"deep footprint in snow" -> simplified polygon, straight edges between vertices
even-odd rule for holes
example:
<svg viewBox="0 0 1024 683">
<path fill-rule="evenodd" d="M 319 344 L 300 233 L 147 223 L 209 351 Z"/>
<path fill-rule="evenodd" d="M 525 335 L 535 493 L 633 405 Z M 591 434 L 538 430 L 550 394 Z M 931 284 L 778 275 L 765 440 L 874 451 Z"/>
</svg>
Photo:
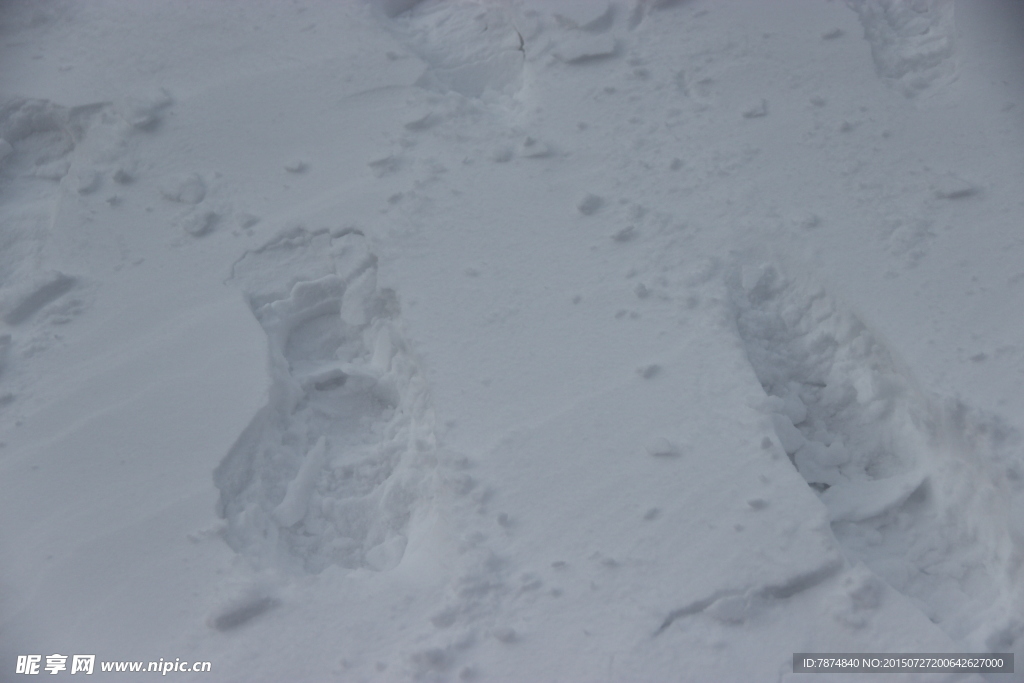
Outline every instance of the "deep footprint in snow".
<svg viewBox="0 0 1024 683">
<path fill-rule="evenodd" d="M 994 418 L 971 412 L 961 402 L 931 399 L 915 388 L 909 374 L 858 317 L 844 310 L 819 287 L 785 277 L 776 267 L 744 268 L 731 282 L 737 326 L 750 362 L 768 396 L 766 405 L 779 440 L 803 478 L 815 489 L 830 512 L 833 531 L 851 559 L 862 561 L 899 591 L 910 597 L 921 610 L 955 639 L 975 651 L 1006 651 L 1020 646 L 1024 629 L 1024 598 L 1019 587 L 1024 532 L 1024 459 L 1017 433 Z"/>
<path fill-rule="evenodd" d="M 219 511 L 228 521 L 227 540 L 234 549 L 264 563 L 289 565 L 316 573 L 333 564 L 349 568 L 389 569 L 400 561 L 405 545 L 405 526 L 417 497 L 417 468 L 433 445 L 432 416 L 425 386 L 396 325 L 397 301 L 393 293 L 376 285 L 377 261 L 357 231 L 309 231 L 296 227 L 235 263 L 231 280 L 242 287 L 269 340 L 271 385 L 269 402 L 251 422 L 214 474 L 221 493 Z"/>
</svg>

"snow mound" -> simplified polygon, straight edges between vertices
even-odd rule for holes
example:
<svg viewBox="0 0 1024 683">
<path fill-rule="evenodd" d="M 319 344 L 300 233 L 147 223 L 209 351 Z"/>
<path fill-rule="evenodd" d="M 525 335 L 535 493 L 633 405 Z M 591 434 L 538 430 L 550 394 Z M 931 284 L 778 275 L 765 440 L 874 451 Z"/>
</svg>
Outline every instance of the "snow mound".
<svg viewBox="0 0 1024 683">
<path fill-rule="evenodd" d="M 246 292 L 255 315 L 270 339 L 270 401 L 249 425 L 214 474 L 221 493 L 220 514 L 228 519 L 227 542 L 259 563 L 318 572 L 333 564 L 348 568 L 388 569 L 399 564 L 405 545 L 404 528 L 413 510 L 421 480 L 414 461 L 426 462 L 434 444 L 431 407 L 423 379 L 399 332 L 396 295 L 376 285 L 377 261 L 360 233 L 353 231 L 309 231 L 301 227 L 289 230 L 235 263 L 231 280 Z"/>
</svg>

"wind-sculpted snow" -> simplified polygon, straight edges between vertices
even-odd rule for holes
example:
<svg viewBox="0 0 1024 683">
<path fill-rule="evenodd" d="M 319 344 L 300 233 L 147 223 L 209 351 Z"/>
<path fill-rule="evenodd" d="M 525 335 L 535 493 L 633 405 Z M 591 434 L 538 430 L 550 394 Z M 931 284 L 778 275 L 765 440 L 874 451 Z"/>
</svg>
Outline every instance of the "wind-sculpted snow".
<svg viewBox="0 0 1024 683">
<path fill-rule="evenodd" d="M 752 365 L 767 395 L 766 404 L 780 442 L 796 468 L 828 507 L 834 533 L 846 551 L 914 601 L 930 619 L 970 649 L 997 651 L 1009 647 L 1024 629 L 1018 617 L 1024 597 L 1020 589 L 1020 564 L 1024 547 L 1020 518 L 1024 501 L 1024 455 L 1018 435 L 995 418 L 982 415 L 955 400 L 942 401 L 924 394 L 874 332 L 817 286 L 787 277 L 774 266 L 746 267 L 732 282 L 738 329 Z"/>
<path fill-rule="evenodd" d="M 317 573 L 330 564 L 383 570 L 398 564 L 407 541 L 403 533 L 417 496 L 416 462 L 433 448 L 432 417 L 426 387 L 398 329 L 396 296 L 376 286 L 377 262 L 360 233 L 351 229 L 333 232 L 296 229 L 288 231 L 235 263 L 231 280 L 246 292 L 254 313 L 269 337 L 270 399 L 217 470 L 214 478 L 221 491 L 220 512 L 228 521 L 227 538 L 232 547 L 265 563 L 300 567 Z"/>
</svg>

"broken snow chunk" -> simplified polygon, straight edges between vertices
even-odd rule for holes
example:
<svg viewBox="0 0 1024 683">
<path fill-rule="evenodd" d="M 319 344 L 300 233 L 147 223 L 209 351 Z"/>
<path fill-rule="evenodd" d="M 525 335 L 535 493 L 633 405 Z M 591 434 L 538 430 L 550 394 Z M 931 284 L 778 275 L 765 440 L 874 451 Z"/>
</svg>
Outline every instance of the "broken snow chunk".
<svg viewBox="0 0 1024 683">
<path fill-rule="evenodd" d="M 961 199 L 975 195 L 980 192 L 980 187 L 951 173 L 948 173 L 936 178 L 933 184 L 934 193 L 937 198 L 944 199 Z"/>
<path fill-rule="evenodd" d="M 581 199 L 577 205 L 579 212 L 587 216 L 592 215 L 604 206 L 604 201 L 602 197 L 588 193 Z"/>
<path fill-rule="evenodd" d="M 875 517 L 900 506 L 912 495 L 927 484 L 929 478 L 918 469 L 903 474 L 886 479 L 860 482 L 840 481 L 823 493 L 822 498 L 828 508 L 831 520 L 838 521 L 858 522 Z"/>
<path fill-rule="evenodd" d="M 806 440 L 802 433 L 796 428 L 788 417 L 778 414 L 773 414 L 771 417 L 774 428 L 781 444 L 788 455 L 792 455 L 802 448 L 806 442 Z"/>
<path fill-rule="evenodd" d="M 839 27 L 835 27 L 827 31 L 822 34 L 821 37 L 824 40 L 834 40 L 843 36 L 844 32 Z"/>
<path fill-rule="evenodd" d="M 766 99 L 761 99 L 760 101 L 752 104 L 743 111 L 742 116 L 749 119 L 767 116 L 768 112 L 768 107 Z"/>
<path fill-rule="evenodd" d="M 309 499 L 313 491 L 316 480 L 324 464 L 327 446 L 325 437 L 321 436 L 313 447 L 305 456 L 294 479 L 288 483 L 284 499 L 274 509 L 272 514 L 275 520 L 283 527 L 290 527 L 302 520 L 307 514 Z"/>
<path fill-rule="evenodd" d="M 769 506 L 769 502 L 762 498 L 753 498 L 747 500 L 747 505 L 751 508 L 755 510 L 762 510 Z"/>
<path fill-rule="evenodd" d="M 789 418 L 793 425 L 798 425 L 806 419 L 807 415 L 807 408 L 799 396 L 799 385 L 791 381 L 788 393 L 784 398 L 783 413 Z"/>
<path fill-rule="evenodd" d="M 4 139 L 0 137 L 0 163 L 9 155 L 13 152 L 13 148 L 11 144 Z"/>
<path fill-rule="evenodd" d="M 681 450 L 677 444 L 664 437 L 656 437 L 647 443 L 646 449 L 649 454 L 656 457 L 676 457 L 681 455 Z"/>
<path fill-rule="evenodd" d="M 213 210 L 192 212 L 182 219 L 181 226 L 184 231 L 194 237 L 200 237 L 209 233 L 213 230 L 220 218 L 220 214 Z"/>
<path fill-rule="evenodd" d="M 192 173 L 178 175 L 168 178 L 161 185 L 159 191 L 166 200 L 193 205 L 200 203 L 206 196 L 206 184 L 198 174 Z"/>
<path fill-rule="evenodd" d="M 284 164 L 284 169 L 288 172 L 297 174 L 305 172 L 308 168 L 307 162 L 301 159 L 293 159 Z"/>
<path fill-rule="evenodd" d="M 840 442 L 835 442 L 829 446 L 817 441 L 808 441 L 794 454 L 794 463 L 805 480 L 812 484 L 824 484 L 832 486 L 843 482 L 847 479 L 840 473 L 839 466 L 849 461 L 849 454 Z"/>
<path fill-rule="evenodd" d="M 614 56 L 617 51 L 617 42 L 613 36 L 607 35 L 592 36 L 588 35 L 567 40 L 558 46 L 554 54 L 560 60 L 569 64 L 578 64 Z"/>
</svg>

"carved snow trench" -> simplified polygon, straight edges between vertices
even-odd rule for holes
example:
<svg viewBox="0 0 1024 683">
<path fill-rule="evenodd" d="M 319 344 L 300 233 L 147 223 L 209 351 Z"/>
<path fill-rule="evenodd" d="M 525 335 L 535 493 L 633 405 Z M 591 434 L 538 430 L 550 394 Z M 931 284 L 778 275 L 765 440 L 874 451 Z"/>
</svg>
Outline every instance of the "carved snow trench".
<svg viewBox="0 0 1024 683">
<path fill-rule="evenodd" d="M 310 231 L 298 226 L 243 257 L 234 265 L 230 282 L 242 286 L 258 321 L 268 335 L 271 384 L 268 401 L 215 471 L 215 482 L 220 491 L 219 512 L 227 521 L 226 539 L 232 548 L 257 562 L 315 573 L 333 564 L 348 568 L 390 569 L 400 561 L 406 544 L 405 527 L 419 497 L 424 466 L 430 463 L 434 446 L 432 410 L 422 376 L 404 342 L 397 323 L 398 305 L 394 292 L 376 286 L 377 262 L 358 230 Z"/>
<path fill-rule="evenodd" d="M 766 406 L 779 440 L 795 466 L 828 508 L 835 536 L 851 561 L 863 561 L 872 571 L 910 599 L 957 642 L 974 651 L 1006 651 L 1020 646 L 1024 625 L 1024 601 L 1019 587 L 1024 543 L 1024 455 L 1018 433 L 996 418 L 973 411 L 958 400 L 940 400 L 923 394 L 877 336 L 817 285 L 785 276 L 777 267 L 744 267 L 730 282 L 738 331 L 753 369 L 767 394 Z"/>
</svg>

